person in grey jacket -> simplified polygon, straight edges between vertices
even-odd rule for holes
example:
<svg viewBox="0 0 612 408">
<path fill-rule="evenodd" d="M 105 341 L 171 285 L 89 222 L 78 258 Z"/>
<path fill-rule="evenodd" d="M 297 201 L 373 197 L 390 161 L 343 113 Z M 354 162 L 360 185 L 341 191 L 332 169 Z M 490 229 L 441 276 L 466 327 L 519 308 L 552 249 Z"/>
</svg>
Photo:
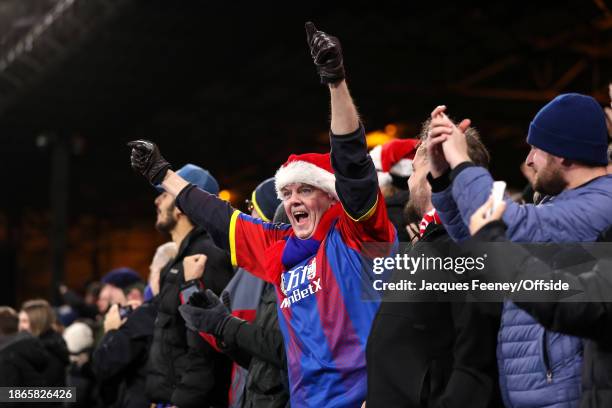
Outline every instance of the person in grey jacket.
<svg viewBox="0 0 612 408">
<path fill-rule="evenodd" d="M 503 218 L 508 227 L 505 235 L 513 242 L 582 242 L 595 241 L 600 233 L 612 224 L 612 177 L 606 174 L 607 154 L 607 131 L 603 110 L 593 98 L 578 94 L 565 94 L 557 97 L 538 112 L 530 126 L 527 141 L 532 147 L 525 163 L 535 171 L 534 189 L 546 196 L 538 205 L 520 205 L 508 202 Z M 530 315 L 508 301 L 504 306 L 499 336 L 498 355 L 501 388 L 506 406 L 540 407 L 577 407 L 580 397 L 580 375 L 582 360 L 582 342 L 578 338 L 566 336 L 546 330 Z M 432 111 L 432 121 L 429 133 L 431 172 L 429 179 L 433 192 L 432 201 L 450 235 L 458 242 L 469 237 L 468 225 L 470 216 L 487 200 L 494 180 L 485 169 L 474 166 L 467 156 L 463 131 L 471 123 L 467 119 L 455 126 L 445 114 L 446 107 L 441 106 Z"/>
</svg>

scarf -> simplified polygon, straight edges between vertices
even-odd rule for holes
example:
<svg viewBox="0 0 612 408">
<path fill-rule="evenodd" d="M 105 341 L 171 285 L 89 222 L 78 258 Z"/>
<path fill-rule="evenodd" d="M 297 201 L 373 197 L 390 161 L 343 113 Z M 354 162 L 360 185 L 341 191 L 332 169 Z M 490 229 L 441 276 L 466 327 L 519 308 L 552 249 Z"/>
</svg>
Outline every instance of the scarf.
<svg viewBox="0 0 612 408">
<path fill-rule="evenodd" d="M 419 233 L 422 238 L 423 235 L 428 225 L 433 222 L 435 224 L 442 224 L 441 220 L 438 215 L 436 209 L 435 211 L 435 208 L 425 214 L 419 224 Z"/>
</svg>

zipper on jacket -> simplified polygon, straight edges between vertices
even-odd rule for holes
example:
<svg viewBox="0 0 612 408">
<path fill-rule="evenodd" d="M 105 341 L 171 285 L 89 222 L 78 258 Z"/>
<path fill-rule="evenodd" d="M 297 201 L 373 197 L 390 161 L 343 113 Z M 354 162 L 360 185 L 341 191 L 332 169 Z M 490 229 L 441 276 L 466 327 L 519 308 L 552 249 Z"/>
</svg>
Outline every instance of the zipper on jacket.
<svg viewBox="0 0 612 408">
<path fill-rule="evenodd" d="M 545 329 L 543 337 L 543 357 L 546 373 L 546 381 L 548 384 L 552 383 L 552 378 L 553 374 L 550 365 L 549 357 L 548 353 L 547 336 L 547 332 Z"/>
</svg>

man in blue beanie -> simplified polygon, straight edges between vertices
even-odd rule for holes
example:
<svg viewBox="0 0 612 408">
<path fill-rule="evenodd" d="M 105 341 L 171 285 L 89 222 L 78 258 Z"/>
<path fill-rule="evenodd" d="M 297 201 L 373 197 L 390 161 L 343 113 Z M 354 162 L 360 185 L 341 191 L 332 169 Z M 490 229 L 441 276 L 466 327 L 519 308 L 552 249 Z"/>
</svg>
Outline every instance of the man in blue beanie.
<svg viewBox="0 0 612 408">
<path fill-rule="evenodd" d="M 612 224 L 612 177 L 606 173 L 608 134 L 603 108 L 591 97 L 578 94 L 563 94 L 555 98 L 538 112 L 530 125 L 527 142 L 532 146 L 525 163 L 535 172 L 534 190 L 546 195 L 538 205 L 520 205 L 508 200 L 503 219 L 507 226 L 506 236 L 514 242 L 594 242 L 600 233 Z M 580 400 L 580 380 L 582 364 L 582 339 L 545 330 L 534 318 L 511 302 L 505 302 L 498 342 L 498 361 L 502 394 L 506 406 L 518 406 L 577 407 Z M 448 232 L 457 242 L 469 237 L 467 226 L 472 215 L 490 196 L 493 180 L 488 171 L 471 163 L 467 155 L 464 131 L 471 122 L 467 119 L 456 125 L 445 115 L 446 106 L 439 106 L 433 111 L 428 143 L 431 172 L 428 178 L 432 187 L 432 202 Z"/>
</svg>

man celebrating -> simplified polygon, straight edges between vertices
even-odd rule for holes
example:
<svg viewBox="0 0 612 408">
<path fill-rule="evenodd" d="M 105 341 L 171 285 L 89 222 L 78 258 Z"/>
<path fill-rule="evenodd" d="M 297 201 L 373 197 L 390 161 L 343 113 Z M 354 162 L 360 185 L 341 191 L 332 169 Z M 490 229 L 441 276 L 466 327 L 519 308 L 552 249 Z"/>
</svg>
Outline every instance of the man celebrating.
<svg viewBox="0 0 612 408">
<path fill-rule="evenodd" d="M 291 391 L 291 406 L 296 407 L 354 407 L 360 405 L 366 394 L 365 347 L 370 326 L 380 303 L 361 299 L 375 299 L 371 271 L 362 267 L 361 244 L 368 241 L 395 242 L 396 234 L 388 219 L 384 201 L 378 187 L 376 171 L 367 151 L 364 131 L 346 84 L 340 41 L 306 23 L 307 39 L 313 60 L 322 82 L 329 86 L 331 101 L 331 154 L 315 154 L 291 155 L 275 176 L 276 189 L 292 225 L 270 224 L 236 211 L 227 203 L 191 185 L 174 173 L 153 143 L 146 141 L 132 142 L 132 166 L 154 184 L 161 183 L 167 192 L 175 196 L 177 205 L 191 219 L 212 233 L 217 243 L 230 249 L 232 262 L 275 285 L 279 306 L 279 321 L 286 347 Z"/>
</svg>

